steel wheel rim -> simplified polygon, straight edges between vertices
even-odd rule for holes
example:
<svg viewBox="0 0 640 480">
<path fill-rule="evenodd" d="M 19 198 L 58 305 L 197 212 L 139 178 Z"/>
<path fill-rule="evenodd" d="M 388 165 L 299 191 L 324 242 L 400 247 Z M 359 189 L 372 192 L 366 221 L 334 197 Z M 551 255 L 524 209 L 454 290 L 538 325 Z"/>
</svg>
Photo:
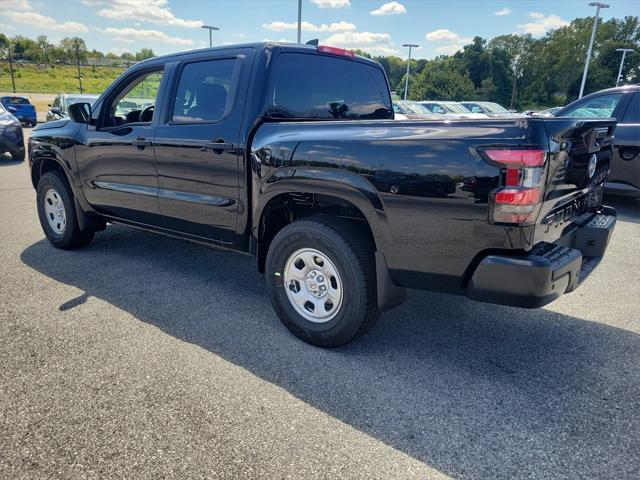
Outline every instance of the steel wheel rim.
<svg viewBox="0 0 640 480">
<path fill-rule="evenodd" d="M 287 297 L 293 308 L 304 318 L 315 323 L 325 323 L 333 319 L 339 312 L 343 298 L 343 286 L 341 278 L 335 265 L 326 255 L 316 249 L 304 248 L 296 251 L 290 255 L 285 265 L 284 274 L 284 286 Z"/>
<path fill-rule="evenodd" d="M 53 188 L 50 188 L 45 192 L 43 200 L 45 216 L 49 226 L 55 235 L 63 235 L 66 227 L 66 209 L 61 196 L 57 190 Z"/>
</svg>

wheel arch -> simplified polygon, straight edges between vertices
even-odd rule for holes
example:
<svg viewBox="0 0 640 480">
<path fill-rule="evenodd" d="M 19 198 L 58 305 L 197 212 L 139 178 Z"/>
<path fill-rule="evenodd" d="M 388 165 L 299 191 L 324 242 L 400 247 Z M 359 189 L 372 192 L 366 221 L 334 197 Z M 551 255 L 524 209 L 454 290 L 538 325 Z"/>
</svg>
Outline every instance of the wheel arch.
<svg viewBox="0 0 640 480">
<path fill-rule="evenodd" d="M 374 207 L 370 199 L 357 189 L 345 184 L 331 185 L 326 182 L 320 183 L 297 181 L 290 185 L 282 184 L 261 194 L 257 207 L 254 211 L 252 235 L 252 251 L 257 256 L 259 272 L 264 272 L 267 253 L 272 240 L 281 229 L 298 219 L 320 214 L 338 217 L 351 222 L 360 228 L 363 233 L 371 242 L 376 268 L 378 308 L 383 311 L 392 308 L 403 302 L 406 296 L 406 290 L 396 285 L 391 278 L 384 253 L 391 244 L 391 238 L 385 211 Z"/>
</svg>

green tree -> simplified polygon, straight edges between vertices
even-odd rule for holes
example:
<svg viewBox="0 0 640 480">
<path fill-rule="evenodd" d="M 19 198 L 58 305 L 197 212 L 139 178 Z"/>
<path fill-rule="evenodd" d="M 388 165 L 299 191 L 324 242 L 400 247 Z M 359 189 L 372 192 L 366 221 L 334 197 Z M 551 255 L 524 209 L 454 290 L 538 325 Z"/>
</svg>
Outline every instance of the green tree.
<svg viewBox="0 0 640 480">
<path fill-rule="evenodd" d="M 145 59 L 152 58 L 156 56 L 152 49 L 148 48 L 144 48 L 135 53 L 135 59 L 136 61 L 140 61 Z"/>
</svg>

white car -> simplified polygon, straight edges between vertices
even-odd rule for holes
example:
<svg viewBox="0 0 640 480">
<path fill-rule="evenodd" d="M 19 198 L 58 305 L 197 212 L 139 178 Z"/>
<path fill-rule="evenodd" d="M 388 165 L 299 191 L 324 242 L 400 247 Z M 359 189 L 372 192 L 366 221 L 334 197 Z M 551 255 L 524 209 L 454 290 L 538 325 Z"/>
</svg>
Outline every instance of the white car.
<svg viewBox="0 0 640 480">
<path fill-rule="evenodd" d="M 422 101 L 418 103 L 424 107 L 430 112 L 435 114 L 444 115 L 449 117 L 460 118 L 478 119 L 481 118 L 490 118 L 485 114 L 472 112 L 459 103 L 452 101 Z"/>
</svg>

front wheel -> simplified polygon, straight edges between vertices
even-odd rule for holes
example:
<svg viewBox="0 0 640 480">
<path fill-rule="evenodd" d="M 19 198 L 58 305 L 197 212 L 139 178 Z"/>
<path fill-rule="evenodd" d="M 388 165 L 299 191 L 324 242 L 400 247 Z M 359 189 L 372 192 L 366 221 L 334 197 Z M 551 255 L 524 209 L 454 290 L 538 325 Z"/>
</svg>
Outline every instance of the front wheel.
<svg viewBox="0 0 640 480">
<path fill-rule="evenodd" d="M 266 258 L 266 271 L 269 296 L 274 309 L 285 326 L 296 336 L 307 342 L 318 346 L 333 347 L 344 345 L 366 332 L 378 319 L 373 243 L 361 229 L 347 221 L 330 217 L 316 216 L 294 222 L 281 230 L 272 241 Z"/>
<path fill-rule="evenodd" d="M 47 238 L 55 247 L 63 249 L 71 249 L 80 248 L 88 244 L 93 238 L 95 230 L 91 228 L 81 230 L 78 224 L 74 201 L 73 193 L 64 174 L 58 171 L 50 171 L 41 176 L 37 186 L 37 203 L 40 222 L 43 230 Z"/>
</svg>

